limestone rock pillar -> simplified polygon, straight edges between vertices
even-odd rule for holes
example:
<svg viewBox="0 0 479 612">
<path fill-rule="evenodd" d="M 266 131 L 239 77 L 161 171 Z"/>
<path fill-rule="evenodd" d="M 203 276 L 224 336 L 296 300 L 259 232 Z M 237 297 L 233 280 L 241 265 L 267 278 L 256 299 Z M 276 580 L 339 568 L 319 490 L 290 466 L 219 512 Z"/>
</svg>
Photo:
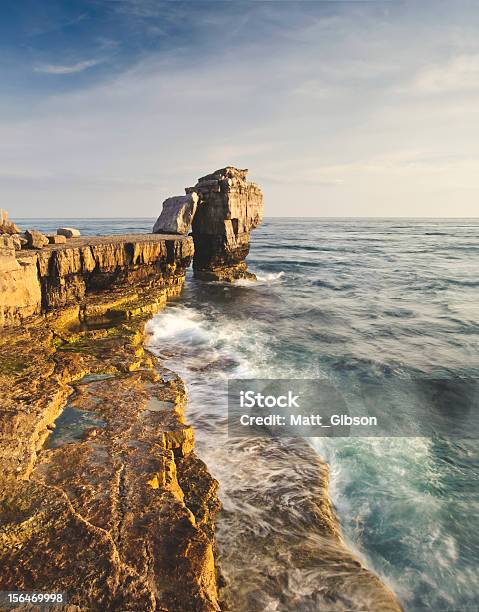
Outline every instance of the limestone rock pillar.
<svg viewBox="0 0 479 612">
<path fill-rule="evenodd" d="M 253 274 L 248 272 L 245 260 L 249 252 L 250 232 L 261 223 L 263 216 L 263 195 L 261 189 L 254 183 L 246 180 L 247 171 L 231 167 L 226 167 L 200 178 L 195 186 L 186 189 L 186 193 L 197 193 L 200 200 L 193 220 L 192 229 L 195 248 L 193 267 L 195 277 L 206 280 L 220 280 L 231 281 L 241 278 L 255 278 Z"/>
</svg>

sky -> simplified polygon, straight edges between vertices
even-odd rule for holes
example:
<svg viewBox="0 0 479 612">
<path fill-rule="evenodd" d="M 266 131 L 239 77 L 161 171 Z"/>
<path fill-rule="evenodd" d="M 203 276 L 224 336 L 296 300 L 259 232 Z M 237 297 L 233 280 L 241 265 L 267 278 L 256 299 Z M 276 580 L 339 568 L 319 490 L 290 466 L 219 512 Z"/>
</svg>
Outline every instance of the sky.
<svg viewBox="0 0 479 612">
<path fill-rule="evenodd" d="M 44 0 L 2 0 L 0 7 L 0 205 L 14 217 L 156 217 L 165 198 L 180 194 L 200 177 L 226 165 L 249 168 L 249 177 L 264 189 L 266 216 L 339 216 L 477 217 L 479 206 L 479 0 L 350 1 L 279 1 Z"/>
</svg>

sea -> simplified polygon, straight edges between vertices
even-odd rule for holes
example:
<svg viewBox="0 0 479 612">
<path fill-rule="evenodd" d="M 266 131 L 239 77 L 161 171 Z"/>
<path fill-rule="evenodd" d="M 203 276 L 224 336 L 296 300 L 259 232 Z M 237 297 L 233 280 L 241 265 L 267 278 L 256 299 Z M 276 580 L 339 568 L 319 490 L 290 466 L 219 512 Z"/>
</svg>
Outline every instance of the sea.
<svg viewBox="0 0 479 612">
<path fill-rule="evenodd" d="M 248 265 L 258 279 L 231 284 L 197 282 L 189 272 L 183 293 L 147 323 L 149 348 L 186 381 L 188 392 L 187 418 L 195 429 L 197 452 L 220 483 L 219 494 L 223 507 L 218 520 L 219 563 L 234 610 L 249 612 L 276 612 L 350 609 L 326 603 L 321 590 L 321 570 L 296 563 L 288 551 L 288 539 L 314 545 L 300 516 L 302 505 L 308 498 L 309 467 L 290 450 L 287 441 L 228 437 L 226 384 L 230 378 L 322 378 L 353 400 L 358 381 L 373 379 L 382 383 L 435 379 L 457 386 L 479 378 L 479 219 L 390 219 L 268 218 L 253 232 Z M 478 445 L 475 431 L 466 437 L 450 436 L 443 431 L 424 436 L 305 438 L 309 452 L 327 462 L 330 472 L 329 492 L 348 548 L 395 592 L 406 611 L 471 611 L 479 608 L 479 528 Z M 152 231 L 153 219 L 15 219 L 19 226 L 51 231 L 62 225 L 77 227 L 85 235 Z"/>
</svg>

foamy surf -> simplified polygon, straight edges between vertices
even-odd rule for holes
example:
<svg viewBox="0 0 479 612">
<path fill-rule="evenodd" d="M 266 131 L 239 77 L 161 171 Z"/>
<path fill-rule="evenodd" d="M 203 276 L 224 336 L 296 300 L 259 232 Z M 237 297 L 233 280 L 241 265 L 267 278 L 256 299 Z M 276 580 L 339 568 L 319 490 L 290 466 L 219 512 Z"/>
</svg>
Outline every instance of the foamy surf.
<svg viewBox="0 0 479 612">
<path fill-rule="evenodd" d="M 285 277 L 285 271 L 281 271 L 276 273 L 270 272 L 256 272 L 256 281 L 242 280 L 238 281 L 240 285 L 245 284 L 255 283 L 260 286 L 263 285 L 270 286 L 275 284 L 279 284 L 284 281 Z"/>
<path fill-rule="evenodd" d="M 260 438 L 229 439 L 227 435 L 227 377 L 244 378 L 306 375 L 285 364 L 281 369 L 274 367 L 274 352 L 271 346 L 271 334 L 267 334 L 262 320 L 229 318 L 216 304 L 206 307 L 199 304 L 195 308 L 188 299 L 189 305 L 170 305 L 147 324 L 148 346 L 185 380 L 188 390 L 187 418 L 195 430 L 197 451 L 219 483 L 223 510 L 218 520 L 218 539 L 221 569 L 228 585 L 223 596 L 230 601 L 237 612 L 316 610 L 328 606 L 329 610 L 345 611 L 343 595 L 355 593 L 353 611 L 368 605 L 376 607 L 385 596 L 384 610 L 388 609 L 389 595 L 373 583 L 369 588 L 345 574 L 337 576 L 337 568 L 342 564 L 355 567 L 356 561 L 336 536 L 337 525 L 327 512 L 321 521 L 309 508 L 327 507 L 326 474 L 324 465 L 302 440 L 275 440 Z M 306 568 L 300 560 L 306 552 L 310 560 Z M 329 589 L 336 596 L 326 595 Z"/>
</svg>

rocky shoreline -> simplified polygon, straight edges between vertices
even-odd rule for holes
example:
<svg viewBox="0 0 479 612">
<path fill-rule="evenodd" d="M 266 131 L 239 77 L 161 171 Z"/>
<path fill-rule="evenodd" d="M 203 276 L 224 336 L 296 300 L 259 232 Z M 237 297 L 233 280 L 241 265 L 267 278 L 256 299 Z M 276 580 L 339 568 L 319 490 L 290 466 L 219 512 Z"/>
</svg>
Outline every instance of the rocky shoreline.
<svg viewBox="0 0 479 612">
<path fill-rule="evenodd" d="M 194 452 L 193 431 L 184 421 L 185 390 L 182 381 L 143 349 L 143 328 L 147 318 L 181 290 L 185 269 L 178 265 L 168 278 L 130 287 L 126 285 L 89 295 L 76 304 L 24 322 L 22 326 L 3 329 L 0 344 L 1 431 L 0 482 L 2 493 L 0 509 L 0 589 L 67 592 L 71 610 L 219 610 L 213 525 L 219 504 L 216 494 L 217 484 Z M 73 415 L 65 428 L 59 418 L 69 412 Z M 43 284 L 44 295 L 50 295 L 52 283 Z M 47 260 L 61 257 L 53 247 Z M 73 250 L 61 256 L 71 262 Z"/>
<path fill-rule="evenodd" d="M 262 194 L 257 186 L 246 181 L 246 172 L 228 167 L 200 179 L 195 187 L 166 207 L 155 228 L 161 233 L 92 237 L 70 236 L 65 240 L 15 245 L 12 227 L 0 245 L 0 546 L 0 590 L 64 592 L 70 597 L 64 610 L 201 612 L 235 608 L 235 602 L 222 601 L 214 526 L 221 505 L 217 495 L 218 484 L 195 453 L 193 429 L 185 422 L 186 391 L 182 380 L 144 349 L 144 326 L 149 317 L 181 292 L 190 263 L 199 279 L 228 281 L 253 276 L 246 268 L 250 232 L 262 219 Z M 320 536 L 340 542 L 339 528 L 327 493 L 327 469 L 320 461 L 314 483 L 319 495 L 314 507 L 303 509 Z M 373 591 L 383 611 L 401 610 L 393 594 L 345 550 L 343 558 L 333 558 L 333 566 L 348 560 L 348 574 Z M 349 592 L 343 574 L 330 578 L 327 587 L 338 609 L 354 609 L 354 592 Z M 300 541 L 295 552 L 300 568 L 319 562 L 328 550 L 302 550 Z M 177 229 L 192 226 L 193 235 L 167 233 L 169 222 Z M 195 209 L 190 216 L 188 206 L 193 203 Z"/>
</svg>

